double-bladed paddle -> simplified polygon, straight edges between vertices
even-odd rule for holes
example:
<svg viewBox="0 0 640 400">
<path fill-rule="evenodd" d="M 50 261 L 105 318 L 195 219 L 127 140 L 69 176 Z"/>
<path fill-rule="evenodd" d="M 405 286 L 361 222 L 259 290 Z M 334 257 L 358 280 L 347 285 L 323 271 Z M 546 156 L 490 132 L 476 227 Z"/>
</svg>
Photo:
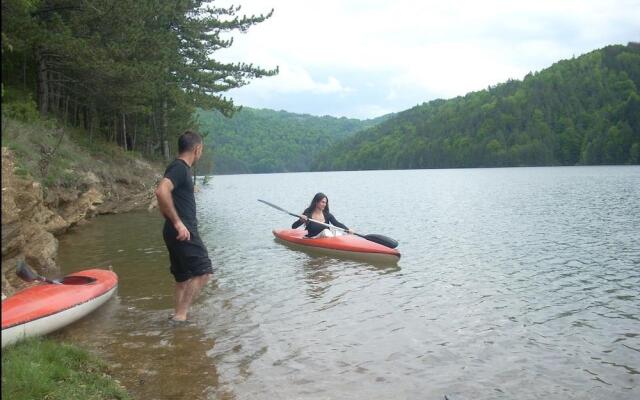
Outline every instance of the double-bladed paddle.
<svg viewBox="0 0 640 400">
<path fill-rule="evenodd" d="M 45 277 L 39 275 L 28 266 L 26 262 L 22 261 L 18 261 L 18 265 L 16 271 L 17 276 L 27 282 L 40 281 L 52 284 L 61 284 L 63 283 L 58 281 L 49 279 Z"/>
<path fill-rule="evenodd" d="M 365 239 L 382 245 L 393 249 L 398 246 L 398 242 L 391 238 L 387 237 L 383 235 L 375 234 L 364 235 L 351 231 L 352 234 L 356 235 Z M 301 215 L 290 212 L 278 206 L 264 200 L 258 199 L 258 201 L 285 213 L 297 218 L 301 218 Z M 345 229 L 331 225 L 309 218 L 308 220 L 326 227 L 333 229 L 337 229 L 347 233 Z"/>
</svg>

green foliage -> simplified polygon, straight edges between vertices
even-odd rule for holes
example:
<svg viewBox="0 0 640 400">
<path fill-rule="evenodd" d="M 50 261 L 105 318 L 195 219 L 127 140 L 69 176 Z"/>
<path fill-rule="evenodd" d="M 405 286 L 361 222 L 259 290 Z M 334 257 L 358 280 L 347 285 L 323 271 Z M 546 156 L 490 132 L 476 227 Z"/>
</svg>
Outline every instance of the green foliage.
<svg viewBox="0 0 640 400">
<path fill-rule="evenodd" d="M 485 90 L 448 100 L 436 100 L 405 111 L 382 123 L 335 144 L 317 156 L 311 167 L 315 170 L 475 167 L 596 164 L 638 164 L 640 136 L 640 45 L 632 42 L 626 46 L 609 46 L 574 59 L 562 61 L 543 71 L 527 75 L 523 81 L 510 81 Z"/>
<path fill-rule="evenodd" d="M 97 134 L 128 150 L 139 149 L 148 154 L 161 154 L 165 139 L 172 145 L 182 131 L 195 125 L 192 117 L 196 106 L 221 112 L 229 116 L 237 109 L 232 100 L 224 97 L 223 92 L 245 85 L 253 79 L 277 74 L 277 69 L 265 69 L 243 62 L 222 62 L 216 59 L 217 52 L 232 45 L 232 32 L 243 32 L 270 17 L 273 11 L 251 17 L 239 15 L 240 7 L 218 8 L 202 0 L 167 1 L 157 0 L 138 0 L 75 2 L 63 0 L 2 0 L 2 89 L 19 87 L 32 93 L 41 115 L 58 117 L 64 124 L 84 128 L 91 141 Z M 3 96 L 3 110 L 6 105 L 11 116 L 22 119 L 33 118 L 33 104 L 7 103 Z"/>
<path fill-rule="evenodd" d="M 128 393 L 108 375 L 108 368 L 104 362 L 82 349 L 66 344 L 60 344 L 51 340 L 31 339 L 2 350 L 2 398 L 17 400 L 46 399 L 54 400 L 117 399 L 130 399 Z"/>
<path fill-rule="evenodd" d="M 3 91 L 2 103 L 2 114 L 3 118 L 12 118 L 27 122 L 28 121 L 34 121 L 39 120 L 40 116 L 38 112 L 37 105 L 33 98 L 32 92 L 23 91 L 13 88 L 9 88 Z"/>
<path fill-rule="evenodd" d="M 217 174 L 236 173 L 259 173 L 297 171 L 308 171 L 312 160 L 323 150 L 358 131 L 375 125 L 388 117 L 362 121 L 356 119 L 338 118 L 326 116 L 321 117 L 277 111 L 247 108 L 243 108 L 231 118 L 224 117 L 221 113 L 199 110 L 197 116 L 202 132 L 208 135 L 205 142 L 209 148 L 198 164 L 202 172 L 213 172 Z"/>
</svg>

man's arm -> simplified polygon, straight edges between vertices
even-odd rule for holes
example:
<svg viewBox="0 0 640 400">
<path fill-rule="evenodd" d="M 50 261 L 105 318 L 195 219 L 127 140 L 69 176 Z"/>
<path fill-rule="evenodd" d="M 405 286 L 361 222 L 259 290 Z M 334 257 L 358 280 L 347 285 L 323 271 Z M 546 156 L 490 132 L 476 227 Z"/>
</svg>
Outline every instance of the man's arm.
<svg viewBox="0 0 640 400">
<path fill-rule="evenodd" d="M 161 180 L 156 189 L 155 194 L 158 201 L 158 207 L 163 216 L 171 222 L 178 233 L 177 240 L 183 241 L 184 240 L 190 240 L 190 232 L 183 223 L 178 215 L 173 202 L 172 193 L 174 186 L 171 180 L 165 177 Z"/>
</svg>

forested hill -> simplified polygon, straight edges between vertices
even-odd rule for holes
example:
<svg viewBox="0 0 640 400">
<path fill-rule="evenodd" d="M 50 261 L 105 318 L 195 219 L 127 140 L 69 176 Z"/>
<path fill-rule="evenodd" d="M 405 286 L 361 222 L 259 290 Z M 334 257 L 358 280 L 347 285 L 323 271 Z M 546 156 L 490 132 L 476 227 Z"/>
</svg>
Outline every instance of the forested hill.
<svg viewBox="0 0 640 400">
<path fill-rule="evenodd" d="M 521 81 L 512 80 L 484 90 L 448 100 L 434 100 L 397 114 L 384 122 L 331 147 L 317 157 L 312 166 L 313 170 L 393 169 L 598 164 L 640 164 L 640 43 L 631 43 L 626 46 L 618 45 L 605 47 L 573 59 L 561 61 L 540 72 L 529 74 Z"/>
<path fill-rule="evenodd" d="M 198 110 L 197 114 L 201 132 L 207 135 L 206 144 L 215 147 L 213 152 L 210 147 L 200 164 L 206 174 L 211 166 L 210 157 L 213 157 L 213 171 L 216 174 L 285 172 L 290 171 L 308 171 L 311 163 L 320 152 L 333 144 L 354 134 L 359 131 L 373 126 L 389 117 L 385 116 L 374 119 L 366 120 L 339 118 L 327 116 L 320 117 L 311 115 L 244 107 L 230 119 L 215 111 Z"/>
</svg>

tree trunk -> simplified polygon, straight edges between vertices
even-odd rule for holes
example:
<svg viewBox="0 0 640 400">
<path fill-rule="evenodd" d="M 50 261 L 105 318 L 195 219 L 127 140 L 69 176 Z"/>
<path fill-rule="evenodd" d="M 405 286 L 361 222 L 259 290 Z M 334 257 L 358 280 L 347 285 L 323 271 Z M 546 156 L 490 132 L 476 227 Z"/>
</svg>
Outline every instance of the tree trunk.
<svg viewBox="0 0 640 400">
<path fill-rule="evenodd" d="M 168 106 L 166 96 L 163 100 L 162 114 L 163 122 L 163 127 L 161 131 L 161 141 L 163 144 L 163 155 L 166 161 L 169 161 L 169 157 L 170 157 L 167 138 L 168 136 Z"/>
<path fill-rule="evenodd" d="M 170 151 L 169 148 L 169 144 L 167 140 L 166 139 L 163 143 L 163 148 L 164 154 L 167 154 L 167 156 L 165 156 L 165 158 L 168 162 L 169 158 Z"/>
<path fill-rule="evenodd" d="M 89 143 L 92 144 L 93 137 L 94 131 L 97 126 L 99 129 L 99 117 L 96 110 L 95 105 L 91 104 L 90 108 L 87 113 L 88 113 L 89 122 L 88 120 L 89 128 Z"/>
<path fill-rule="evenodd" d="M 74 113 L 74 118 L 73 125 L 77 127 L 78 126 L 79 126 L 78 122 L 79 118 L 78 106 L 78 102 L 74 100 L 74 110 L 73 115 Z"/>
<path fill-rule="evenodd" d="M 56 115 L 57 116 L 59 116 L 58 112 L 59 108 L 59 102 L 58 95 L 57 86 L 55 83 L 56 78 L 54 73 L 49 71 L 48 75 L 49 79 L 54 82 L 50 85 L 50 87 L 51 97 L 50 95 L 51 100 L 50 111 Z"/>
<path fill-rule="evenodd" d="M 92 118 L 88 121 L 85 122 L 88 124 L 89 136 L 89 145 L 93 144 L 92 143 L 93 136 L 94 130 L 94 119 Z M 87 115 L 86 113 L 85 115 Z"/>
<path fill-rule="evenodd" d="M 26 50 L 23 54 L 23 90 L 26 91 L 27 83 L 26 84 L 27 78 L 27 54 Z"/>
<path fill-rule="evenodd" d="M 157 154 L 157 149 L 160 149 L 161 154 L 162 152 L 163 143 L 160 135 L 157 122 L 157 109 L 154 108 L 152 113 L 150 117 L 151 119 L 151 123 L 153 127 L 153 131 L 154 137 L 149 139 L 151 148 L 150 154 Z"/>
<path fill-rule="evenodd" d="M 137 121 L 134 120 L 133 137 L 132 136 L 131 150 L 134 151 L 135 149 L 136 140 L 137 132 Z"/>
<path fill-rule="evenodd" d="M 68 103 L 66 100 L 65 91 L 61 82 L 63 78 L 61 73 L 57 73 L 58 77 L 57 78 L 58 82 L 57 87 L 58 85 L 58 89 L 57 91 L 60 104 L 59 106 L 59 110 L 64 113 L 64 118 L 63 120 L 66 125 L 67 121 L 67 107 Z"/>
<path fill-rule="evenodd" d="M 64 102 L 63 121 L 65 125 L 68 124 L 68 114 L 70 97 L 68 96 L 67 95 L 64 101 Z"/>
<path fill-rule="evenodd" d="M 126 153 L 127 150 L 128 151 L 127 139 L 126 128 L 126 116 L 124 112 L 122 112 L 122 126 L 123 130 L 122 134 L 123 142 L 123 147 Z"/>
<path fill-rule="evenodd" d="M 48 112 L 49 95 L 47 73 L 46 59 L 43 57 L 41 48 L 36 50 L 37 74 L 37 87 L 38 93 L 39 111 L 41 116 L 45 116 Z"/>
<path fill-rule="evenodd" d="M 118 119 L 117 115 L 114 114 L 113 121 L 113 128 L 112 135 L 110 139 L 111 142 L 114 142 L 114 140 L 117 144 L 117 131 Z"/>
</svg>

